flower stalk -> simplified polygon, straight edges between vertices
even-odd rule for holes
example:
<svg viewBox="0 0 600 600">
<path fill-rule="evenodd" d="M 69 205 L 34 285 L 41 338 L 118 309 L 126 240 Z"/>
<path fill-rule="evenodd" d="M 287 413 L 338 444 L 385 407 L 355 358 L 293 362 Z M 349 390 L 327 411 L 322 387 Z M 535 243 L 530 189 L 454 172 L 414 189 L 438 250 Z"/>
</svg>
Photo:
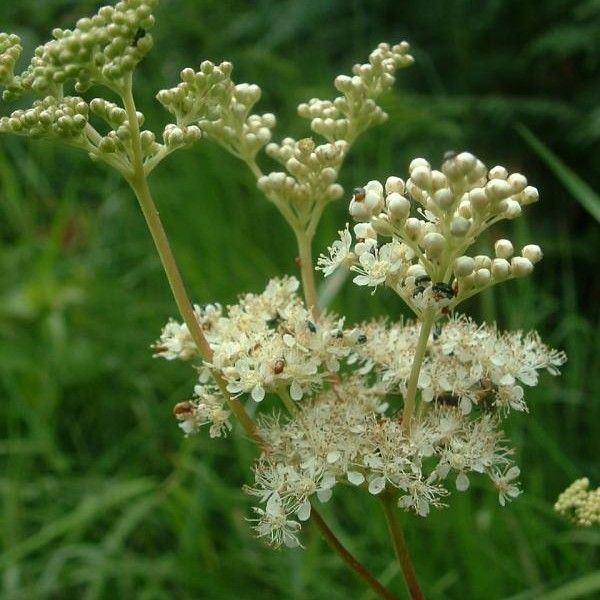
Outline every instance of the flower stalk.
<svg viewBox="0 0 600 600">
<path fill-rule="evenodd" d="M 407 589 L 412 600 L 426 600 L 418 582 L 416 574 L 409 552 L 404 535 L 397 516 L 397 508 L 395 505 L 395 499 L 393 494 L 385 491 L 381 496 L 384 512 L 396 556 L 402 571 Z"/>
</svg>

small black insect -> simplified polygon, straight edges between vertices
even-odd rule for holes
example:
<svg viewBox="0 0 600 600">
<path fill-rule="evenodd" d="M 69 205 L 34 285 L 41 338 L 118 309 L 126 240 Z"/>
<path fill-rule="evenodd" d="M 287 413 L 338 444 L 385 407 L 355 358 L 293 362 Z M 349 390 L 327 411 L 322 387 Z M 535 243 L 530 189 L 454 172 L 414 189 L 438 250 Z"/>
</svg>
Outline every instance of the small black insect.
<svg viewBox="0 0 600 600">
<path fill-rule="evenodd" d="M 308 320 L 306 322 L 307 327 L 312 334 L 316 333 L 317 331 L 316 325 L 312 322 L 312 321 Z"/>
<path fill-rule="evenodd" d="M 448 284 L 443 282 L 439 282 L 432 285 L 432 290 L 436 299 L 440 300 L 444 298 L 451 299 L 455 296 L 454 288 Z"/>
<path fill-rule="evenodd" d="M 367 336 L 364 334 L 360 334 L 357 339 L 357 341 L 359 344 L 363 344 L 367 342 Z"/>
<path fill-rule="evenodd" d="M 144 37 L 145 37 L 146 33 L 145 29 L 139 27 L 136 31 L 133 38 L 131 45 L 133 47 L 137 46 L 138 41 Z"/>
<path fill-rule="evenodd" d="M 416 295 L 424 292 L 427 284 L 431 283 L 431 278 L 427 275 L 423 275 L 416 277 L 414 282 L 415 284 L 415 289 L 413 295 Z"/>
</svg>

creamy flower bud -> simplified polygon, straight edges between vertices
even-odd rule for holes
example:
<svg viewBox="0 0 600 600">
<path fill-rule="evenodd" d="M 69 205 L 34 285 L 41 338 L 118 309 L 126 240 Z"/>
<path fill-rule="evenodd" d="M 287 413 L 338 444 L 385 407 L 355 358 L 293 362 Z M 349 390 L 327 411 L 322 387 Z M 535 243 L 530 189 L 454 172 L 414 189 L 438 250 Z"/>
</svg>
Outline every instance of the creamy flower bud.
<svg viewBox="0 0 600 600">
<path fill-rule="evenodd" d="M 419 166 L 411 171 L 410 178 L 420 189 L 427 190 L 431 188 L 431 168 L 424 166 Z"/>
<path fill-rule="evenodd" d="M 532 264 L 536 264 L 538 262 L 543 258 L 543 254 L 541 248 L 537 245 L 531 244 L 524 247 L 521 252 L 522 256 L 528 259 Z"/>
<path fill-rule="evenodd" d="M 531 186 L 527 186 L 521 193 L 519 197 L 520 202 L 523 206 L 531 204 L 537 202 L 539 199 L 539 195 L 538 191 L 535 187 Z"/>
<path fill-rule="evenodd" d="M 454 196 L 449 188 L 444 187 L 444 188 L 439 189 L 434 193 L 433 198 L 436 204 L 441 208 L 446 209 L 450 207 L 454 202 Z"/>
<path fill-rule="evenodd" d="M 471 225 L 470 221 L 461 216 L 455 216 L 452 220 L 450 226 L 450 230 L 453 235 L 457 237 L 461 237 L 465 236 L 468 232 Z"/>
<path fill-rule="evenodd" d="M 484 189 L 480 187 L 472 189 L 469 193 L 469 200 L 474 209 L 478 211 L 483 211 L 489 206 L 490 200 Z"/>
<path fill-rule="evenodd" d="M 422 225 L 420 220 L 413 217 L 407 219 L 404 227 L 407 235 L 409 239 L 413 240 L 417 240 L 420 235 Z"/>
<path fill-rule="evenodd" d="M 478 287 L 482 287 L 488 284 L 491 279 L 491 275 L 490 271 L 486 268 L 481 268 L 474 272 L 474 284 Z"/>
<path fill-rule="evenodd" d="M 518 173 L 512 173 L 508 178 L 508 182 L 511 187 L 512 194 L 518 194 L 522 192 L 526 188 L 527 184 L 527 180 L 522 174 Z"/>
<path fill-rule="evenodd" d="M 429 258 L 436 258 L 440 256 L 443 251 L 445 247 L 446 241 L 444 237 L 440 233 L 434 232 L 430 232 L 425 235 L 421 243 L 422 246 L 425 250 Z"/>
<path fill-rule="evenodd" d="M 491 179 L 485 187 L 485 191 L 487 196 L 492 200 L 500 200 L 506 198 L 511 195 L 512 191 L 509 183 L 503 179 L 496 179 Z"/>
<path fill-rule="evenodd" d="M 416 158 L 411 161 L 411 162 L 409 166 L 409 174 L 410 172 L 412 177 L 412 171 L 420 167 L 424 167 L 430 170 L 430 165 L 428 161 L 427 161 L 423 158 Z"/>
<path fill-rule="evenodd" d="M 466 173 L 475 167 L 476 163 L 476 159 L 474 155 L 468 152 L 462 152 L 456 156 L 454 160 L 456 166 L 462 173 Z"/>
<path fill-rule="evenodd" d="M 397 192 L 391 192 L 386 198 L 387 209 L 391 217 L 396 220 L 401 220 L 407 218 L 410 211 L 411 204 L 409 200 Z"/>
<path fill-rule="evenodd" d="M 393 194 L 391 193 L 403 194 L 405 189 L 405 184 L 403 179 L 393 176 L 387 178 L 385 185 L 385 190 L 386 194 Z"/>
<path fill-rule="evenodd" d="M 508 177 L 508 172 L 506 168 L 502 166 L 495 166 L 489 170 L 488 176 L 490 180 L 493 179 L 499 179 L 506 180 Z"/>
<path fill-rule="evenodd" d="M 473 258 L 469 256 L 461 256 L 456 259 L 454 263 L 454 272 L 456 277 L 459 278 L 465 277 L 473 273 L 475 262 Z"/>
<path fill-rule="evenodd" d="M 496 257 L 501 258 L 508 259 L 513 255 L 514 251 L 513 244 L 509 240 L 505 239 L 501 239 L 496 241 L 494 248 Z"/>
<path fill-rule="evenodd" d="M 532 262 L 528 259 L 524 257 L 517 257 L 512 257 L 511 264 L 511 273 L 516 277 L 521 277 L 529 275 L 533 270 L 533 266 Z"/>
<path fill-rule="evenodd" d="M 506 279 L 509 275 L 511 270 L 510 263 L 506 259 L 502 258 L 495 258 L 492 262 L 491 269 L 492 275 L 495 280 L 502 280 Z"/>
<path fill-rule="evenodd" d="M 483 268 L 490 270 L 492 261 L 490 257 L 486 255 L 478 255 L 474 257 L 474 266 L 475 270 Z"/>
</svg>

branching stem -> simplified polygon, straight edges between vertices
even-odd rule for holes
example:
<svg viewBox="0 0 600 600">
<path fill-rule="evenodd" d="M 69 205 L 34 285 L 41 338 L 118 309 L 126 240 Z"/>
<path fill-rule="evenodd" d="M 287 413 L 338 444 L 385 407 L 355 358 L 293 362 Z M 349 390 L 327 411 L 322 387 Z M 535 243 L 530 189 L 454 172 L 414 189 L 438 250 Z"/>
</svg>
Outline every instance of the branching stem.
<svg viewBox="0 0 600 600">
<path fill-rule="evenodd" d="M 132 81 L 130 76 L 126 83 L 122 97 L 124 107 L 127 113 L 131 130 L 133 174 L 127 179 L 138 200 L 180 313 L 202 357 L 210 363 L 212 356 L 212 350 L 196 318 L 157 209 L 150 192 L 145 172 L 135 105 L 132 90 Z M 326 540 L 348 565 L 354 571 L 382 598 L 389 600 L 396 600 L 343 545 L 327 525 L 317 510 L 313 507 L 311 512 L 312 518 Z M 214 379 L 226 398 L 232 411 L 238 419 L 245 431 L 259 447 L 268 452 L 267 444 L 240 402 L 228 393 L 224 380 L 217 370 L 212 370 Z M 311 267 L 310 245 L 308 245 L 308 255 L 306 264 Z M 316 294 L 313 290 L 314 306 L 316 306 Z M 311 287 L 314 291 L 314 278 Z"/>
</svg>

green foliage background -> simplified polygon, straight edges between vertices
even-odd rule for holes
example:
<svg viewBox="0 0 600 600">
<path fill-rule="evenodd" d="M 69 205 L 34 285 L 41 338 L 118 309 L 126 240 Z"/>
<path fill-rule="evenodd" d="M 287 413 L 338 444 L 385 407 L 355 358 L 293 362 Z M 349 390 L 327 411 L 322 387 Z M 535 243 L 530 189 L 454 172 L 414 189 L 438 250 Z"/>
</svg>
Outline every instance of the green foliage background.
<svg viewBox="0 0 600 600">
<path fill-rule="evenodd" d="M 570 359 L 560 379 L 547 378 L 528 396 L 532 414 L 512 417 L 509 431 L 517 446 L 525 493 L 506 509 L 499 508 L 495 494 L 483 484 L 452 498 L 450 507 L 423 520 L 407 514 L 402 521 L 428 599 L 584 598 L 600 593 L 599 530 L 576 531 L 551 511 L 558 492 L 583 473 L 599 484 L 598 224 L 516 131 L 521 122 L 595 190 L 600 190 L 599 1 L 437 0 L 403 3 L 382 0 L 278 1 L 163 0 L 157 13 L 156 46 L 137 74 L 138 103 L 159 132 L 167 119 L 153 98 L 156 90 L 173 85 L 182 66 L 196 66 L 205 58 L 234 61 L 236 81 L 258 82 L 265 92 L 259 108 L 279 115 L 276 137 L 307 135 L 306 124 L 295 117 L 295 106 L 307 97 L 332 97 L 332 77 L 365 58 L 378 41 L 411 41 L 417 65 L 400 73 L 394 94 L 384 100 L 391 121 L 361 139 L 341 179 L 346 188 L 392 174 L 403 175 L 411 158 L 422 155 L 436 164 L 447 149 L 469 149 L 489 163 L 524 172 L 543 197 L 519 222 L 499 227 L 519 245 L 534 240 L 546 254 L 532 278 L 504 285 L 468 306 L 469 313 L 509 328 L 538 328 L 549 344 L 566 349 Z M 122 182 L 74 151 L 40 142 L 2 138 L 0 149 L 0 597 L 7 600 L 52 599 L 372 599 L 313 530 L 308 532 L 305 551 L 272 551 L 253 539 L 247 520 L 250 502 L 238 489 L 247 481 L 255 450 L 239 431 L 226 440 L 210 441 L 205 434 L 184 440 L 171 415 L 172 405 L 190 395 L 194 376 L 186 366 L 153 360 L 148 347 L 176 310 L 134 198 Z M 220 149 L 204 141 L 188 152 L 178 152 L 153 175 L 151 185 L 194 300 L 230 302 L 242 291 L 260 291 L 269 277 L 294 272 L 294 244 L 279 215 L 259 194 L 249 173 Z M 378 504 L 370 497 L 340 492 L 323 510 L 343 541 L 401 597 L 404 592 Z M 0 4 L 0 29 L 21 34 L 28 57 L 54 26 L 64 27 L 97 9 L 95 1 L 23 0 Z M 382 289 L 374 296 L 347 284 L 333 306 L 354 319 L 402 311 L 397 301 Z M 345 201 L 327 210 L 314 249 L 321 252 L 347 219 Z"/>
</svg>

